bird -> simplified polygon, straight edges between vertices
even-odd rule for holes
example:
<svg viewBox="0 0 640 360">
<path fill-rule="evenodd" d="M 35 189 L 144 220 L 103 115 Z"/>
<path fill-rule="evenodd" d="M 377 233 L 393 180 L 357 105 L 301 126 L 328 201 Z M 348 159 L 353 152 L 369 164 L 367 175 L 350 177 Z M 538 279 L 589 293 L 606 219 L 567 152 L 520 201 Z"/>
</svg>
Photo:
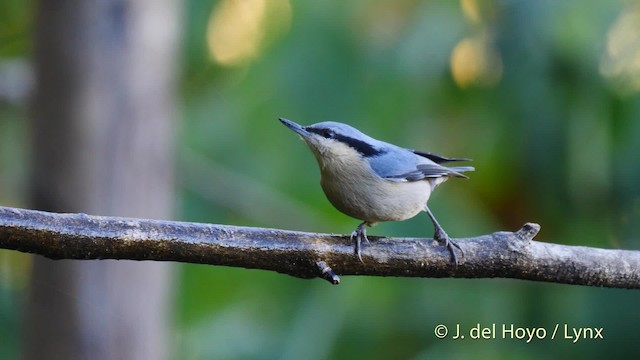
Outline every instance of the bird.
<svg viewBox="0 0 640 360">
<path fill-rule="evenodd" d="M 476 170 L 471 166 L 460 166 L 446 167 L 440 164 L 472 160 L 465 158 L 448 158 L 434 153 L 400 147 L 368 136 L 350 125 L 333 121 L 327 121 L 304 126 L 284 118 L 279 118 L 280 122 L 300 136 L 310 148 L 318 163 L 321 175 L 321 187 L 329 202 L 339 211 L 351 217 L 362 221 L 349 237 L 354 244 L 354 253 L 362 263 L 361 246 L 363 240 L 369 243 L 366 233 L 366 228 L 385 221 L 401 221 L 409 219 L 425 211 L 434 226 L 434 238 L 449 251 L 451 264 L 458 265 L 458 259 L 454 246 L 464 255 L 460 246 L 448 236 L 427 205 L 430 196 L 434 189 L 450 178 L 469 178 L 462 173 Z"/>
</svg>

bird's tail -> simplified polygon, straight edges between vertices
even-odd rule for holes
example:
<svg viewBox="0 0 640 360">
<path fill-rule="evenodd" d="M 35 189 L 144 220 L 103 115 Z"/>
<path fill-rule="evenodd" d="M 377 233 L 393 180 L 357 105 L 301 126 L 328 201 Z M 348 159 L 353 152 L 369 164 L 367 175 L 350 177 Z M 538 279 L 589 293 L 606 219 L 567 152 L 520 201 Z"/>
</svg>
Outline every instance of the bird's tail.
<svg viewBox="0 0 640 360">
<path fill-rule="evenodd" d="M 448 174 L 455 177 L 468 178 L 465 174 L 461 174 L 468 171 L 475 171 L 475 168 L 471 166 L 457 166 L 455 167 L 448 167 L 448 169 L 452 171 L 450 172 L 452 173 Z"/>
</svg>

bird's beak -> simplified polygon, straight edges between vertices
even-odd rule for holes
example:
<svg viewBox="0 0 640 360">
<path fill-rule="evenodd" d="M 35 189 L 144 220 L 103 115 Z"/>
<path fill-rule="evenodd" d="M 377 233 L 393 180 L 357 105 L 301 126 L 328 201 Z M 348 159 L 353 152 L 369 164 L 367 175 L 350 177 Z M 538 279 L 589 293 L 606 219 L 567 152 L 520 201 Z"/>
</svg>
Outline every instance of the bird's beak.
<svg viewBox="0 0 640 360">
<path fill-rule="evenodd" d="M 280 121 L 286 126 L 303 137 L 305 137 L 309 136 L 309 132 L 302 126 L 294 122 L 284 118 L 279 118 Z"/>
</svg>

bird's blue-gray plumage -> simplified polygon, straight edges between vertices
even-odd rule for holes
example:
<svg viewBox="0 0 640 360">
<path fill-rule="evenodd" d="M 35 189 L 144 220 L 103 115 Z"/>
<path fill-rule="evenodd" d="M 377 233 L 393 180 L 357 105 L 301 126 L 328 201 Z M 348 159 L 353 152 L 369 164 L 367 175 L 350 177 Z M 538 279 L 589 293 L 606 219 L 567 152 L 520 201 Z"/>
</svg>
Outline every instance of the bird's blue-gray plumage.
<svg viewBox="0 0 640 360">
<path fill-rule="evenodd" d="M 302 137 L 315 155 L 321 170 L 321 186 L 329 201 L 341 212 L 363 221 L 352 235 L 355 240 L 355 252 L 361 260 L 360 251 L 361 240 L 367 240 L 365 228 L 381 221 L 399 221 L 408 219 L 423 211 L 428 214 L 434 225 L 435 231 L 434 238 L 446 246 L 451 255 L 452 262 L 457 265 L 457 257 L 453 248 L 461 250 L 455 242 L 451 241 L 428 208 L 427 203 L 432 191 L 439 185 L 451 177 L 466 177 L 463 172 L 475 170 L 469 166 L 446 167 L 440 164 L 449 162 L 470 160 L 461 158 L 449 158 L 429 152 L 407 149 L 369 137 L 351 126 L 336 122 L 323 122 L 307 126 L 302 126 L 289 120 L 280 118 L 281 122 Z"/>
<path fill-rule="evenodd" d="M 446 176 L 451 177 L 467 177 L 462 172 L 474 170 L 471 166 L 455 167 L 444 167 L 438 163 L 458 161 L 469 161 L 469 159 L 457 158 L 449 158 L 433 153 L 407 149 L 369 137 L 353 127 L 341 123 L 328 121 L 319 123 L 306 127 L 305 129 L 323 136 L 340 141 L 352 147 L 367 159 L 373 171 L 380 177 L 393 181 L 415 181 Z"/>
</svg>

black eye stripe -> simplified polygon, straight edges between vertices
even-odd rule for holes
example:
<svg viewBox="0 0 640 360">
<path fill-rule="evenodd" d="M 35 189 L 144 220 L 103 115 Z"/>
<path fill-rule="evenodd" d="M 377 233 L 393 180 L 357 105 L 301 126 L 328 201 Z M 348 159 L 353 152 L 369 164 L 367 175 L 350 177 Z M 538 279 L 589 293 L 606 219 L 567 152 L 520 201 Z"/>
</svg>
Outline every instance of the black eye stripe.
<svg viewBox="0 0 640 360">
<path fill-rule="evenodd" d="M 332 130 L 324 128 L 306 128 L 306 130 L 310 132 L 315 133 L 322 136 L 326 138 L 331 138 L 334 136 L 334 132 Z"/>
<path fill-rule="evenodd" d="M 348 145 L 353 148 L 361 154 L 366 157 L 370 157 L 379 155 L 384 152 L 363 141 L 352 138 L 347 136 L 339 135 L 335 135 L 334 138 L 339 141 Z"/>
<path fill-rule="evenodd" d="M 331 138 L 341 142 L 349 146 L 357 151 L 362 155 L 366 157 L 370 157 L 379 155 L 384 152 L 363 141 L 347 136 L 339 134 L 336 134 L 333 130 L 325 128 L 317 128 L 307 127 L 306 130 L 313 133 L 317 134 L 326 138 Z"/>
</svg>

